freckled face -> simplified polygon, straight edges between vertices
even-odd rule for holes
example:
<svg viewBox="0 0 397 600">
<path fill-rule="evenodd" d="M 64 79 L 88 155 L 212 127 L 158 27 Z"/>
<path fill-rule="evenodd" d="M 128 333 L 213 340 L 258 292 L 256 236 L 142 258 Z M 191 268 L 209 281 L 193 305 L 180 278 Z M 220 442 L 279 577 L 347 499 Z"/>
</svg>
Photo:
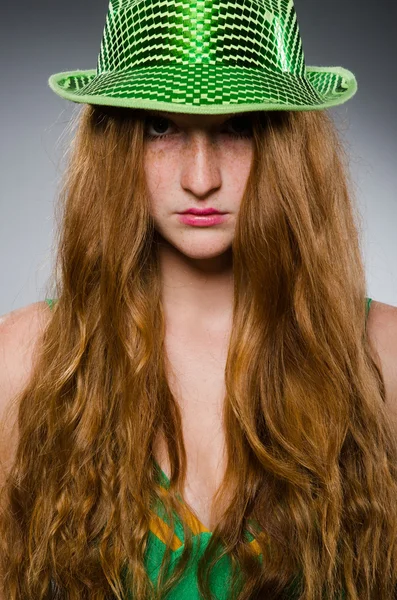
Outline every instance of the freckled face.
<svg viewBox="0 0 397 600">
<path fill-rule="evenodd" d="M 146 179 L 150 197 L 150 208 L 157 230 L 162 237 L 182 253 L 192 258 L 209 258 L 218 256 L 230 248 L 233 241 L 236 219 L 247 182 L 253 158 L 252 116 L 248 113 L 221 115 L 197 115 L 151 111 L 145 111 L 145 145 L 144 162 Z M 194 226 L 181 222 L 179 213 L 190 208 L 213 208 L 226 214 L 222 223 L 209 226 Z"/>
</svg>

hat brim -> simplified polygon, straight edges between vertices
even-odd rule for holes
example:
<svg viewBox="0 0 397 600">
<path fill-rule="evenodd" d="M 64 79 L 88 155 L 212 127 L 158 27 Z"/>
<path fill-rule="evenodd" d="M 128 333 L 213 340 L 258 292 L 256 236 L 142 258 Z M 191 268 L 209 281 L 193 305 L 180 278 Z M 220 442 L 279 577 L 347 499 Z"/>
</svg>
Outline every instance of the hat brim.
<svg viewBox="0 0 397 600">
<path fill-rule="evenodd" d="M 284 72 L 279 74 L 269 70 L 203 63 L 189 64 L 176 64 L 97 74 L 97 70 L 82 70 L 63 72 L 52 75 L 48 81 L 49 86 L 57 95 L 72 102 L 146 109 L 155 109 L 173 112 L 213 114 L 268 110 L 320 110 L 343 104 L 357 92 L 357 82 L 353 73 L 342 67 L 306 67 L 306 73 L 304 77 Z"/>
</svg>

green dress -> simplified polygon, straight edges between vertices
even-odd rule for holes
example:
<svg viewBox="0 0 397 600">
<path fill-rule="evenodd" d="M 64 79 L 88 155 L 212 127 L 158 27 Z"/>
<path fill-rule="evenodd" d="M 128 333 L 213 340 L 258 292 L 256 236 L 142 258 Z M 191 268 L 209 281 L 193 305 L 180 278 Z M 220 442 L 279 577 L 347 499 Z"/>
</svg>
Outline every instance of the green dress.
<svg viewBox="0 0 397 600">
<path fill-rule="evenodd" d="M 185 520 L 193 534 L 192 540 L 193 546 L 188 566 L 180 580 L 167 596 L 167 600 L 200 600 L 197 578 L 197 570 L 198 560 L 203 554 L 208 544 L 212 534 L 192 513 L 184 504 Z M 170 523 L 167 519 L 163 506 L 159 503 L 152 512 L 152 517 L 145 555 L 145 564 L 150 579 L 156 584 L 161 563 L 165 549 L 165 540 Z M 229 600 L 228 588 L 225 583 L 231 575 L 231 559 L 226 555 L 212 569 L 210 577 L 211 589 L 217 600 Z M 172 540 L 172 550 L 169 574 L 171 572 L 183 551 L 184 543 L 183 525 L 175 513 L 175 528 Z M 166 492 L 170 483 L 168 478 L 155 460 L 154 465 L 160 487 Z M 258 543 L 250 533 L 246 530 L 246 538 L 258 556 L 259 560 L 263 559 Z M 366 298 L 366 317 L 368 314 L 372 298 Z M 51 299 L 45 299 L 51 309 L 55 301 Z M 133 600 L 130 594 L 127 600 Z"/>
</svg>

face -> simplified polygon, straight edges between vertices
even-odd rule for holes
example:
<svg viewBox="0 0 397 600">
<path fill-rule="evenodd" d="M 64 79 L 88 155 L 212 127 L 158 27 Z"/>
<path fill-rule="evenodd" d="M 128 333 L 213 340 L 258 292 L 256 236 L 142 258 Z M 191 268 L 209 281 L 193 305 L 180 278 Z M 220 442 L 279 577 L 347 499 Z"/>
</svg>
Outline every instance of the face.
<svg viewBox="0 0 397 600">
<path fill-rule="evenodd" d="M 145 173 L 150 196 L 150 207 L 156 229 L 164 241 L 190 258 L 202 259 L 217 257 L 229 250 L 233 240 L 236 220 L 250 171 L 253 155 L 252 115 L 248 113 L 221 115 L 196 115 L 155 111 L 145 111 L 145 153 L 144 157 Z M 219 223 L 211 224 L 208 218 L 199 217 L 188 223 L 181 214 L 191 208 L 198 209 L 213 208 L 224 214 Z"/>
</svg>

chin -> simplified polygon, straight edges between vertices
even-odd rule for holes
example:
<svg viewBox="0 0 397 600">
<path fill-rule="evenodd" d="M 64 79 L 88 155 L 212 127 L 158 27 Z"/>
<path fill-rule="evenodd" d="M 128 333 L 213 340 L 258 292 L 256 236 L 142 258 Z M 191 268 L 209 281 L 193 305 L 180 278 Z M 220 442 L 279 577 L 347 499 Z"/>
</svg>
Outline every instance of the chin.
<svg viewBox="0 0 397 600">
<path fill-rule="evenodd" d="M 203 246 L 200 242 L 200 246 L 188 246 L 174 245 L 175 249 L 184 255 L 192 259 L 203 260 L 208 259 L 213 259 L 222 256 L 226 254 L 231 253 L 232 248 L 231 247 L 232 241 L 230 244 L 226 246 L 223 244 L 218 246 L 214 244 L 214 245 L 209 247 L 209 242 Z"/>
</svg>

